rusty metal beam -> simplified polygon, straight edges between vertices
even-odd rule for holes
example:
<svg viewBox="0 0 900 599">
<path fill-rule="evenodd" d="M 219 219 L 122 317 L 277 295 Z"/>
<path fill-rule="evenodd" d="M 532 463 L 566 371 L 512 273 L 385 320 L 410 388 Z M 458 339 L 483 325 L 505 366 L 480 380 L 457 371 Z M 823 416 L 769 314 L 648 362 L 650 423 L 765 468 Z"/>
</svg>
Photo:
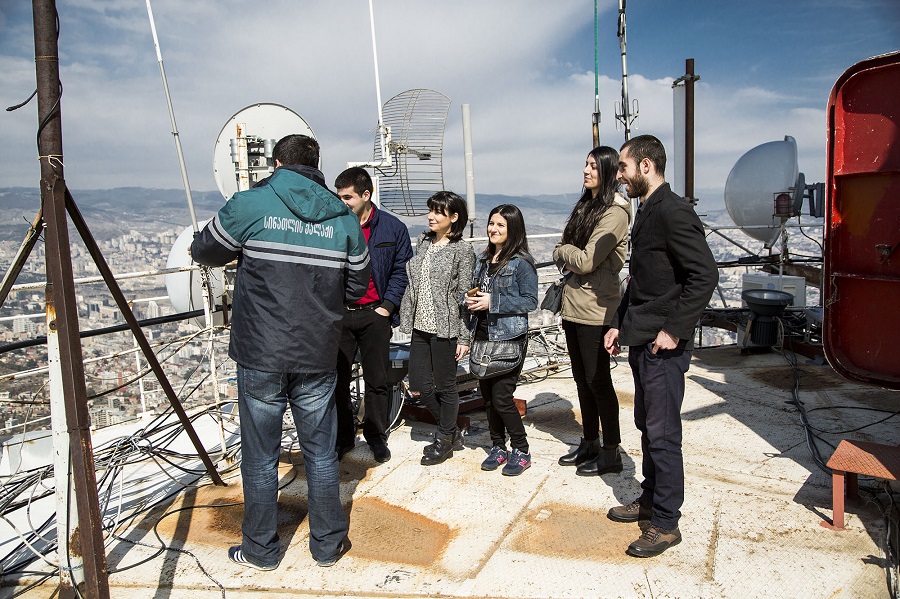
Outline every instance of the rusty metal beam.
<svg viewBox="0 0 900 599">
<path fill-rule="evenodd" d="M 27 260 L 41 233 L 43 231 L 44 225 L 41 208 L 39 210 L 14 259 L 0 284 L 0 307 L 2 307 L 22 268 Z"/>
<path fill-rule="evenodd" d="M 78 527 L 71 535 L 79 540 L 73 549 L 81 552 L 84 569 L 83 594 L 93 599 L 109 599 L 108 576 L 94 465 L 76 302 L 65 207 L 61 121 L 61 87 L 59 76 L 57 13 L 54 0 L 33 0 L 33 10 L 38 111 L 38 151 L 41 168 L 41 204 L 46 226 L 45 240 L 47 277 L 56 311 L 56 320 L 49 323 L 58 333 L 63 398 L 66 408 L 66 424 L 69 432 L 71 466 L 78 510 Z M 60 595 L 68 595 L 74 589 L 64 588 L 61 580 Z"/>
<path fill-rule="evenodd" d="M 65 189 L 65 205 L 72 220 L 92 258 L 143 353 L 198 454 L 213 482 L 217 485 L 225 485 L 202 444 L 165 374 L 157 357 L 150 345 L 120 288 L 68 189 Z"/>
</svg>

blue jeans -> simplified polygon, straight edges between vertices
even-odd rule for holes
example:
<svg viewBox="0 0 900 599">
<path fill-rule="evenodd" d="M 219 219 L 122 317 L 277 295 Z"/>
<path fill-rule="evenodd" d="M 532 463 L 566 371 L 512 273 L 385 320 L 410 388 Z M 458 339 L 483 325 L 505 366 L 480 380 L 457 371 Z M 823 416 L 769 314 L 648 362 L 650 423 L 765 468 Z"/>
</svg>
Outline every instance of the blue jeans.
<svg viewBox="0 0 900 599">
<path fill-rule="evenodd" d="M 248 560 L 263 567 L 279 563 L 280 546 L 277 528 L 278 462 L 280 454 L 284 413 L 289 402 L 297 430 L 299 444 L 303 453 L 308 489 L 308 517 L 310 533 L 310 548 L 313 558 L 320 560 L 335 556 L 348 531 L 348 522 L 340 501 L 338 459 L 335 451 L 336 435 L 336 414 L 334 396 L 336 374 L 335 370 L 319 373 L 274 373 L 255 370 L 237 365 L 239 409 L 242 450 L 241 472 L 243 481 L 244 511 L 242 526 L 242 550 Z"/>
</svg>

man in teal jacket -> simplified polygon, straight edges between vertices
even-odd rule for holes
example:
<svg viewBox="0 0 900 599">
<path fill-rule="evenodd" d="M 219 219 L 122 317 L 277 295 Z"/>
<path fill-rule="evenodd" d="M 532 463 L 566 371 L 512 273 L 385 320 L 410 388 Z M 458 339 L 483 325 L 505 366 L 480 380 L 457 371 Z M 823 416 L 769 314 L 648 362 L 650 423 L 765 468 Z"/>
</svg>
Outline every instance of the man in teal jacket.
<svg viewBox="0 0 900 599">
<path fill-rule="evenodd" d="M 366 292 L 371 270 L 367 245 L 357 218 L 326 186 L 319 168 L 319 143 L 303 135 L 288 135 L 275 145 L 273 152 L 276 168 L 272 176 L 252 189 L 235 194 L 193 241 L 190 252 L 198 263 L 217 267 L 237 259 L 229 356 L 237 362 L 238 396 L 241 429 L 244 508 L 241 545 L 229 549 L 231 561 L 266 571 L 276 568 L 281 558 L 277 528 L 278 460 L 281 448 L 283 414 L 290 403 L 307 476 L 311 553 L 321 567 L 333 565 L 349 548 L 348 523 L 340 502 L 336 444 L 335 375 L 341 321 L 345 304 L 358 301 Z"/>
</svg>

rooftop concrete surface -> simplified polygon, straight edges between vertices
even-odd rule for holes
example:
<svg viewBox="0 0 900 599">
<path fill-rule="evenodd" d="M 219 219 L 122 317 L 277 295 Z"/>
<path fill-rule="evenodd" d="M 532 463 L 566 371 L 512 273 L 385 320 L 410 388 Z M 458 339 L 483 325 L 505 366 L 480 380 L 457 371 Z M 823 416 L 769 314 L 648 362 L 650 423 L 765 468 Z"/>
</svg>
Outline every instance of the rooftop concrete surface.
<svg viewBox="0 0 900 599">
<path fill-rule="evenodd" d="M 847 530 L 834 532 L 819 525 L 831 515 L 831 477 L 814 465 L 797 409 L 790 403 L 794 370 L 780 354 L 741 355 L 736 347 L 696 350 L 689 373 L 683 409 L 686 498 L 680 527 L 684 541 L 655 558 L 639 559 L 625 555 L 626 546 L 641 534 L 637 524 L 614 523 L 605 517 L 609 506 L 632 501 L 639 492 L 641 450 L 632 415 L 633 385 L 627 360 L 620 358 L 612 372 L 620 403 L 624 472 L 596 477 L 576 477 L 574 468 L 559 466 L 556 459 L 578 443 L 581 430 L 575 387 L 568 370 L 527 375 L 515 395 L 527 401 L 526 424 L 533 464 L 518 478 L 479 470 L 491 444 L 483 410 L 473 411 L 465 448 L 441 465 L 425 467 L 418 462 L 434 426 L 407 420 L 389 437 L 393 460 L 377 465 L 362 438 L 340 464 L 342 497 L 350 518 L 352 548 L 333 568 L 318 568 L 309 553 L 302 455 L 298 451 L 283 455 L 280 504 L 283 556 L 278 570 L 263 572 L 230 563 L 225 552 L 239 542 L 242 511 L 239 475 L 233 471 L 226 487 L 203 486 L 191 489 L 138 520 L 107 545 L 112 598 L 183 598 L 411 597 L 522 598 L 567 597 L 821 597 L 888 598 L 884 567 L 885 520 L 874 502 L 847 505 Z M 814 425 L 824 430 L 850 430 L 884 417 L 849 405 L 897 411 L 900 394 L 848 382 L 823 365 L 799 357 L 800 395 Z M 900 444 L 900 429 L 890 420 L 851 434 L 824 436 L 835 445 L 843 437 Z M 166 545 L 179 550 L 157 554 L 158 536 Z M 45 585 L 26 595 L 38 597 L 52 589 Z M 822 443 L 825 460 L 832 451 Z"/>
</svg>

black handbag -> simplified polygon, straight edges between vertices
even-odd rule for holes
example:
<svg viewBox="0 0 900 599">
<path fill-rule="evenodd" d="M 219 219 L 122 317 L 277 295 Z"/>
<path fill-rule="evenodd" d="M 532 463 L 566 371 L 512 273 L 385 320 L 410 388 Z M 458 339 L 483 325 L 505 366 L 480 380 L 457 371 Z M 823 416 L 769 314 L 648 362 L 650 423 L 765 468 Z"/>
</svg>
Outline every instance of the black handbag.
<svg viewBox="0 0 900 599">
<path fill-rule="evenodd" d="M 564 287 L 567 279 L 571 272 L 568 272 L 559 279 L 549 286 L 540 305 L 541 309 L 557 314 L 561 311 L 561 306 Z"/>
<path fill-rule="evenodd" d="M 524 361 L 526 345 L 526 340 L 504 340 L 500 341 L 474 340 L 470 348 L 469 357 L 469 368 L 471 374 L 480 379 L 491 378 L 509 373 L 519 366 Z"/>
</svg>

